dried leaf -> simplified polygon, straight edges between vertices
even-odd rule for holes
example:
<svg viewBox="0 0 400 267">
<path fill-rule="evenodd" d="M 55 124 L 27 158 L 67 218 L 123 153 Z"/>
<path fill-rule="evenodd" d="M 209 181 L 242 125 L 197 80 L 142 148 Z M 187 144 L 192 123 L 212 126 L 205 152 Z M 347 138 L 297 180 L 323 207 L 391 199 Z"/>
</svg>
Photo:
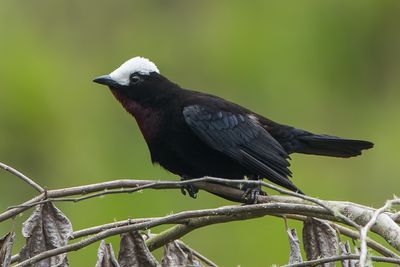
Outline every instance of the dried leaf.
<svg viewBox="0 0 400 267">
<path fill-rule="evenodd" d="M 347 240 L 346 244 L 345 244 L 341 242 L 340 241 L 339 246 L 341 251 L 341 255 L 344 256 L 351 254 L 350 246 Z M 342 267 L 350 267 L 350 261 L 348 260 L 342 260 L 341 263 L 342 263 Z"/>
<path fill-rule="evenodd" d="M 2 267 L 6 267 L 10 266 L 12 253 L 12 247 L 15 240 L 15 232 L 10 232 L 2 238 L 0 240 L 0 266 Z"/>
<path fill-rule="evenodd" d="M 192 254 L 193 253 L 186 254 L 179 245 L 176 241 L 175 241 L 169 243 L 164 246 L 164 255 L 162 259 L 162 263 L 161 266 L 163 267 L 178 266 L 176 267 L 189 266 L 193 266 L 198 267 L 202 265 L 196 260 Z"/>
<path fill-rule="evenodd" d="M 111 244 L 106 244 L 104 240 L 102 240 L 99 247 L 97 257 L 97 261 L 95 267 L 120 267 L 120 266 L 115 257 L 113 249 Z"/>
<path fill-rule="evenodd" d="M 149 250 L 144 241 L 142 237 L 137 231 L 130 232 L 121 234 L 120 249 L 118 255 L 118 260 L 121 267 L 136 267 L 145 266 L 152 267 L 159 266 L 159 264 Z"/>
<path fill-rule="evenodd" d="M 299 263 L 303 261 L 302 258 L 300 246 L 300 242 L 297 236 L 296 230 L 294 229 L 287 229 L 288 239 L 289 237 L 290 251 L 289 264 Z"/>
<path fill-rule="evenodd" d="M 202 266 L 200 262 L 196 256 L 194 254 L 192 250 L 184 245 L 185 244 L 179 241 L 175 241 L 180 248 L 188 255 L 188 258 L 190 265 L 187 266 L 197 267 L 201 267 Z"/>
<path fill-rule="evenodd" d="M 22 233 L 26 239 L 26 244 L 20 252 L 21 257 L 21 261 L 25 260 L 44 251 L 61 247 L 67 245 L 69 237 L 72 237 L 73 230 L 72 229 L 72 225 L 68 218 L 57 208 L 52 203 L 48 202 L 44 204 L 38 205 L 33 213 L 23 224 Z M 68 266 L 68 263 L 66 253 L 48 258 L 32 265 L 32 267 L 63 267 Z"/>
<path fill-rule="evenodd" d="M 315 259 L 335 256 L 339 255 L 338 240 L 335 230 L 325 221 L 312 218 L 307 218 L 304 223 L 303 228 L 303 239 L 304 247 L 306 254 L 308 260 L 313 260 Z M 317 266 L 331 267 L 335 267 L 335 263 L 332 262 L 319 265 Z"/>
</svg>

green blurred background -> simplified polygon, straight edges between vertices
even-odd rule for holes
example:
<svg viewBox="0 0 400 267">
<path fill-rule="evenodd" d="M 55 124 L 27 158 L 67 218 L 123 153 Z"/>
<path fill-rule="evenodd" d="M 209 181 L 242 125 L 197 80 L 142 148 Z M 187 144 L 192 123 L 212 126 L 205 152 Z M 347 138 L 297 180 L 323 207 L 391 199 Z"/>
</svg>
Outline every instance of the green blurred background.
<svg viewBox="0 0 400 267">
<path fill-rule="evenodd" d="M 400 1 L 119 1 L 41 0 L 33 1 L 3 0 L 0 11 L 0 161 L 15 167 L 49 189 L 99 182 L 120 178 L 145 179 L 178 179 L 159 167 L 152 166 L 147 148 L 135 122 L 113 98 L 107 89 L 92 82 L 93 77 L 109 73 L 127 59 L 140 54 L 154 61 L 165 76 L 185 87 L 215 94 L 243 105 L 274 120 L 320 133 L 370 140 L 377 145 L 361 157 L 348 160 L 300 155 L 292 156 L 293 181 L 307 194 L 325 199 L 347 200 L 377 207 L 399 190 L 398 152 L 400 147 L 399 131 L 400 95 Z M 288 258 L 288 244 L 282 220 L 265 216 L 261 219 L 212 226 L 196 231 L 183 238 L 188 244 L 223 266 L 266 266 L 286 263 Z M 183 196 L 177 191 L 146 191 L 140 194 L 109 196 L 73 204 L 57 204 L 72 221 L 75 230 L 130 217 L 159 216 L 184 210 L 216 207 L 233 203 L 202 192 L 196 200 Z M 31 188 L 9 174 L 0 171 L 0 210 L 22 202 L 36 195 Z M 69 253 L 71 266 L 94 266 L 97 244 L 78 252 Z M 15 220 L 0 225 L 0 235 L 12 229 L 20 233 L 20 223 L 28 217 L 30 210 Z M 118 238 L 112 238 L 114 248 L 118 249 Z M 22 246 L 23 240 L 19 239 L 16 248 Z M 290 226 L 299 226 L 291 221 Z"/>
</svg>

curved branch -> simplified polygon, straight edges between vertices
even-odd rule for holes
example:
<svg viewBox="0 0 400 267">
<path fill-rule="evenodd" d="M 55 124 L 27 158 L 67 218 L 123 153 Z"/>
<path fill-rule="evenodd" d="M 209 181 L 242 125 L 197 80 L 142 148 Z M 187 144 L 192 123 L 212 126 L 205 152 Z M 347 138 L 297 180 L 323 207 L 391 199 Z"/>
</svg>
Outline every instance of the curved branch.
<svg viewBox="0 0 400 267">
<path fill-rule="evenodd" d="M 4 170 L 9 172 L 15 176 L 19 178 L 32 187 L 37 191 L 40 193 L 46 192 L 44 191 L 46 190 L 36 183 L 31 179 L 17 170 L 5 164 L 0 162 L 0 168 L 4 169 Z"/>
</svg>

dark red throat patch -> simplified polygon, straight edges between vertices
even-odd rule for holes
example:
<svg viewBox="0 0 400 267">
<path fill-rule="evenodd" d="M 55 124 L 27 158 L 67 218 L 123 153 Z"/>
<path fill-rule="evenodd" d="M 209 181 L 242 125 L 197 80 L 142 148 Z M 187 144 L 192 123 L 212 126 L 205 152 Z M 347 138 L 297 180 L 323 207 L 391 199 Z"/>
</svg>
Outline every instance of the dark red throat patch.
<svg viewBox="0 0 400 267">
<path fill-rule="evenodd" d="M 131 114 L 135 118 L 142 133 L 146 141 L 150 141 L 157 131 L 160 120 L 160 112 L 148 107 L 144 107 L 137 102 L 127 97 L 122 93 L 120 91 L 111 89 L 112 94 L 114 95 L 116 99 L 120 102 L 127 112 Z"/>
</svg>

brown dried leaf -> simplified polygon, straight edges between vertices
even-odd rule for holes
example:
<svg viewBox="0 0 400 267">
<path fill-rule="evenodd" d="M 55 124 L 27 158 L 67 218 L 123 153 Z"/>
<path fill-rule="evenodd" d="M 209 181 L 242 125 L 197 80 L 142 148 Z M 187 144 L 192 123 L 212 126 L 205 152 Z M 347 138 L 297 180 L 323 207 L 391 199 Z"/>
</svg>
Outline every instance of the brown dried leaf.
<svg viewBox="0 0 400 267">
<path fill-rule="evenodd" d="M 113 249 L 111 244 L 106 244 L 104 240 L 102 240 L 99 247 L 97 257 L 97 261 L 95 267 L 120 267 L 120 266 L 115 257 Z"/>
<path fill-rule="evenodd" d="M 142 266 L 155 267 L 160 265 L 149 250 L 144 241 L 141 235 L 136 231 L 121 234 L 120 249 L 118 255 L 118 260 L 121 267 L 138 267 Z"/>
<path fill-rule="evenodd" d="M 164 255 L 162 259 L 162 263 L 161 266 L 164 267 L 176 266 L 178 267 L 189 266 L 200 267 L 201 265 L 199 261 L 190 253 L 189 254 L 185 253 L 176 241 L 174 241 L 169 243 L 164 246 Z"/>
<path fill-rule="evenodd" d="M 300 242 L 297 236 L 296 229 L 287 229 L 288 239 L 289 237 L 290 251 L 289 264 L 299 263 L 303 261 L 301 253 L 300 244 Z"/>
<path fill-rule="evenodd" d="M 20 252 L 21 258 L 20 262 L 45 251 L 61 247 L 67 245 L 69 237 L 72 237 L 73 230 L 72 229 L 72 225 L 68 218 L 57 208 L 52 203 L 48 202 L 37 206 L 34 212 L 23 224 L 22 233 L 26 239 L 26 244 Z M 66 267 L 68 264 L 66 253 L 48 258 L 32 265 L 32 267 Z"/>
<path fill-rule="evenodd" d="M 303 239 L 304 247 L 306 254 L 308 260 L 311 260 L 339 255 L 339 248 L 337 235 L 335 230 L 325 221 L 312 218 L 307 218 L 304 223 L 303 228 Z M 319 265 L 317 266 L 330 267 L 335 267 L 335 262 L 332 262 Z"/>
<path fill-rule="evenodd" d="M 6 267 L 10 266 L 12 253 L 12 247 L 15 240 L 15 232 L 10 232 L 2 238 L 0 240 L 0 266 L 2 267 Z"/>
</svg>

